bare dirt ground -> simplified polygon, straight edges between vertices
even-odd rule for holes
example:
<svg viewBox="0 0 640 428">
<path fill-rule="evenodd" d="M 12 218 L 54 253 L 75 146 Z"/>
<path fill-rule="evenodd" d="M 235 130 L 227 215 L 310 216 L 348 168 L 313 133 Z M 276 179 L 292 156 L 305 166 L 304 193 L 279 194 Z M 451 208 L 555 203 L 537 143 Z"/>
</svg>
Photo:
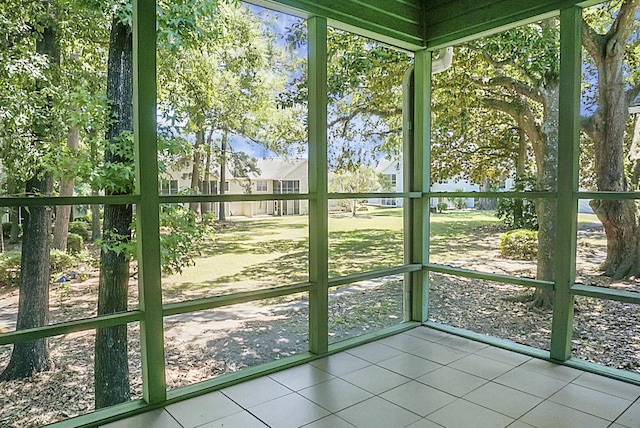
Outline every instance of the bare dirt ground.
<svg viewBox="0 0 640 428">
<path fill-rule="evenodd" d="M 215 310 L 171 317 L 165 319 L 165 347 L 167 385 L 172 389 L 308 350 L 308 302 L 305 294 L 285 298 L 235 305 Z M 25 380 L 0 383 L 0 427 L 35 427 L 93 411 L 93 353 L 94 331 L 71 334 L 50 339 L 51 353 L 56 369 Z M 512 285 L 432 274 L 430 297 L 431 320 L 545 349 L 549 349 L 551 312 L 529 310 L 525 302 L 515 301 L 528 291 Z M 574 357 L 640 373 L 640 315 L 635 305 L 576 297 L 573 343 Z M 330 335 L 331 343 L 402 321 L 402 280 L 388 277 L 386 281 L 373 281 L 335 291 L 330 299 Z M 88 280 L 53 285 L 51 291 L 51 322 L 95 316 L 97 277 L 94 271 Z M 598 274 L 597 267 L 605 257 L 603 248 L 589 243 L 600 231 L 587 229 L 580 232 L 578 251 L 578 281 L 582 283 L 640 291 L 640 283 L 636 279 L 614 284 Z M 453 259 L 450 264 L 472 269 L 522 276 L 535 277 L 535 262 L 505 260 L 488 244 L 483 260 Z M 132 400 L 142 397 L 141 371 L 138 324 L 129 327 L 130 373 Z M 0 328 L 14 329 L 17 309 L 17 289 L 1 288 L 0 293 Z M 0 347 L 0 368 L 8 363 L 11 347 Z M 132 279 L 130 297 L 131 309 L 137 299 L 136 283 Z"/>
</svg>

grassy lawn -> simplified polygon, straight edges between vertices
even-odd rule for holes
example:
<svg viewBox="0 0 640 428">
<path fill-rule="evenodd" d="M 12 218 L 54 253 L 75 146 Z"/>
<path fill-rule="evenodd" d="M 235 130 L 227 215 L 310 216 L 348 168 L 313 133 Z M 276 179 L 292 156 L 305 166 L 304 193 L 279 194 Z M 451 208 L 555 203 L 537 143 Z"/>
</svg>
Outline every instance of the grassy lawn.
<svg viewBox="0 0 640 428">
<path fill-rule="evenodd" d="M 308 281 L 308 237 L 309 229 L 307 216 L 285 216 L 276 217 L 237 218 L 217 231 L 211 243 L 202 249 L 200 257 L 194 259 L 194 265 L 186 268 L 182 274 L 164 277 L 163 283 L 165 298 L 172 300 L 239 291 L 243 291 Z M 370 208 L 354 218 L 347 213 L 332 213 L 329 218 L 329 276 L 334 277 L 403 264 L 403 212 L 401 208 Z M 472 257 L 489 249 L 495 249 L 497 236 L 501 232 L 499 220 L 491 212 L 473 211 L 453 211 L 431 215 L 432 249 L 432 261 L 439 261 L 449 258 Z"/>
</svg>

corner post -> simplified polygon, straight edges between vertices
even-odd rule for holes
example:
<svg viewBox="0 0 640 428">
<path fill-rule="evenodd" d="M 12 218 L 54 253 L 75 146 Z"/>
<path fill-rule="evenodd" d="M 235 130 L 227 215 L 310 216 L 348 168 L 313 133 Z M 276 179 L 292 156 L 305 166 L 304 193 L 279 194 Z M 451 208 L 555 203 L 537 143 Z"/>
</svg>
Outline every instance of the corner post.
<svg viewBox="0 0 640 428">
<path fill-rule="evenodd" d="M 161 272 L 159 229 L 159 207 L 156 114 L 156 2 L 152 0 L 133 0 L 134 98 L 134 138 L 136 166 L 136 190 L 140 197 L 140 201 L 136 208 L 136 232 L 138 244 L 139 284 L 140 308 L 143 313 L 140 328 L 140 333 L 144 400 L 151 404 L 166 401 Z"/>
<path fill-rule="evenodd" d="M 574 306 L 571 288 L 575 281 L 576 253 L 577 204 L 579 146 L 579 121 L 581 86 L 581 38 L 582 10 L 578 7 L 571 7 L 560 11 L 560 76 L 558 164 L 557 191 L 557 222 L 555 244 L 556 259 L 555 264 L 554 302 L 550 358 L 554 360 L 565 361 L 571 357 L 571 344 Z"/>
<path fill-rule="evenodd" d="M 429 201 L 430 177 L 431 97 L 431 74 L 432 52 L 425 50 L 415 52 L 415 59 L 413 94 L 413 124 L 411 128 L 413 137 L 409 143 L 408 157 L 412 164 L 409 168 L 410 174 L 406 181 L 410 186 L 409 191 L 422 193 L 422 197 L 418 199 L 411 199 L 408 224 L 406 234 L 410 236 L 410 263 L 424 265 L 429 263 L 430 218 Z M 411 307 L 411 317 L 412 321 L 427 322 L 428 315 L 429 272 L 424 268 L 411 274 L 411 294 L 412 298 Z"/>
<path fill-rule="evenodd" d="M 310 352 L 321 354 L 328 352 L 328 199 L 327 148 L 327 24 L 326 18 L 312 17 L 308 21 L 308 38 L 309 42 L 308 59 L 309 86 L 308 90 L 309 164 L 309 279 L 313 286 L 310 291 L 309 302 L 309 334 Z"/>
</svg>

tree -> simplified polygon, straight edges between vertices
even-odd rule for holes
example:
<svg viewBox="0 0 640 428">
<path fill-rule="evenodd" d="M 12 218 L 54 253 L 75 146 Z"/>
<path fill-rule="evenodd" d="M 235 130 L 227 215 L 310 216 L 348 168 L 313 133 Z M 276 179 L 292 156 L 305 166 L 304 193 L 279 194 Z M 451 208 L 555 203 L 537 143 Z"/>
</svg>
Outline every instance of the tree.
<svg viewBox="0 0 640 428">
<path fill-rule="evenodd" d="M 638 190 L 638 182 L 631 181 L 626 173 L 625 160 L 625 129 L 628 118 L 628 107 L 640 89 L 640 81 L 637 77 L 629 82 L 625 67 L 635 76 L 638 72 L 638 56 L 629 42 L 638 26 L 637 14 L 640 7 L 640 0 L 624 0 L 616 2 L 610 2 L 597 8 L 583 20 L 583 46 L 592 59 L 597 71 L 597 107 L 591 116 L 583 118 L 582 129 L 589 135 L 594 145 L 595 175 L 597 190 L 622 192 Z M 605 275 L 618 279 L 640 273 L 640 217 L 637 205 L 633 200 L 592 200 L 591 205 L 603 225 L 607 238 L 607 257 L 601 267 Z M 629 158 L 634 170 L 640 158 L 636 152 L 631 152 Z M 613 19 L 606 20 L 602 18 L 615 14 Z M 634 43 L 637 47 L 637 37 Z"/>
<path fill-rule="evenodd" d="M 104 157 L 101 173 L 104 190 L 107 195 L 124 195 L 132 193 L 134 184 L 133 127 L 133 53 L 130 9 L 127 4 L 118 3 L 112 18 L 109 43 L 106 92 L 111 114 L 108 119 Z M 98 315 L 106 315 L 127 310 L 130 261 L 132 253 L 132 205 L 105 205 L 99 286 L 98 291 Z M 95 353 L 95 381 L 96 409 L 127 401 L 130 397 L 128 366 L 127 324 L 97 329 Z M 216 2 L 192 0 L 159 5 L 159 43 L 164 46 L 178 46 L 186 39 L 199 37 L 199 18 L 213 20 Z"/>
<path fill-rule="evenodd" d="M 481 165 L 467 170 L 480 172 L 472 179 L 495 179 L 495 172 L 527 171 L 527 144 L 531 147 L 535 159 L 536 191 L 555 191 L 557 174 L 559 75 L 558 32 L 556 19 L 552 18 L 469 43 L 456 52 L 454 65 L 450 71 L 438 76 L 443 92 L 435 109 L 435 124 L 438 143 L 443 145 L 444 159 L 443 165 L 461 172 L 465 163 L 455 158 L 461 150 L 472 155 L 464 161 Z M 537 279 L 554 280 L 554 251 L 556 212 L 555 200 L 539 199 L 534 201 L 539 225 L 538 242 Z M 533 307 L 551 307 L 553 294 L 538 289 L 533 297 Z M 465 95 L 461 97 L 457 88 Z M 496 128 L 504 131 L 496 133 Z"/>
<path fill-rule="evenodd" d="M 22 129 L 30 134 L 25 147 L 35 158 L 46 155 L 49 148 L 55 145 L 57 133 L 57 119 L 55 109 L 56 88 L 59 77 L 60 54 L 58 24 L 55 20 L 57 4 L 47 1 L 34 8 L 25 8 L 34 14 L 26 16 L 33 21 L 22 21 L 23 27 L 19 27 L 23 33 L 12 34 L 17 38 L 25 38 L 35 37 L 35 53 L 42 67 L 28 78 L 31 88 L 32 103 L 36 105 L 36 109 L 28 111 L 34 114 L 30 118 L 30 129 Z M 48 324 L 48 317 L 50 269 L 49 263 L 50 207 L 35 206 L 26 211 L 23 229 L 23 246 L 21 259 L 20 292 L 17 325 L 18 330 L 42 326 Z M 28 377 L 35 373 L 48 370 L 52 367 L 47 339 L 39 339 L 34 341 L 15 343 L 9 364 L 0 375 L 0 380 L 9 380 Z M 49 196 L 53 188 L 52 174 L 46 170 L 42 162 L 37 162 L 34 167 L 28 170 L 29 175 L 25 183 L 25 193 L 30 196 Z M 9 46 L 16 39 L 9 39 Z"/>
<path fill-rule="evenodd" d="M 110 170 L 112 182 L 105 190 L 108 195 L 131 194 L 133 190 L 133 146 L 132 142 L 133 122 L 133 60 L 132 29 L 117 13 L 112 19 L 107 74 L 107 96 L 111 110 L 110 120 L 107 131 L 107 144 L 104 157 L 104 168 Z M 131 239 L 132 205 L 105 205 L 104 212 L 103 238 L 100 257 L 101 266 L 98 290 L 98 315 L 103 315 L 126 311 L 128 306 L 129 266 L 130 253 L 125 250 Z M 95 357 L 95 394 L 96 408 L 101 408 L 129 400 L 130 396 L 127 347 L 128 349 L 127 324 L 112 327 L 98 328 L 96 334 Z"/>
<path fill-rule="evenodd" d="M 364 193 L 377 192 L 389 189 L 389 185 L 386 181 L 384 175 L 377 173 L 374 168 L 365 165 L 361 165 L 354 171 L 345 169 L 335 172 L 331 178 L 329 184 L 329 188 L 331 192 L 342 193 Z M 343 201 L 353 217 L 357 216 L 358 209 L 366 203 L 367 199 L 352 198 L 354 199 L 344 199 Z"/>
</svg>

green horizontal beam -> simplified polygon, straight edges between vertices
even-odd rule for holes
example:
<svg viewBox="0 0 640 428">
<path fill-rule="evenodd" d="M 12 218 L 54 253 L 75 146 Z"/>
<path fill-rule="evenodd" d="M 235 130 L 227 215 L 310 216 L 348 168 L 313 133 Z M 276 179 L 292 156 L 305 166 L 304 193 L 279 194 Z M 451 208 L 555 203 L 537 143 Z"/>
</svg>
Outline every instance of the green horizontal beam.
<svg viewBox="0 0 640 428">
<path fill-rule="evenodd" d="M 503 349 L 519 353 L 525 355 L 545 360 L 550 360 L 550 356 L 549 352 L 541 349 L 528 346 L 505 339 L 494 337 L 460 328 L 429 321 L 423 324 L 423 325 L 434 329 L 440 331 L 469 339 Z"/>
<path fill-rule="evenodd" d="M 327 355 L 329 355 L 345 351 L 354 347 L 358 346 L 411 330 L 422 325 L 418 322 L 412 321 L 402 322 L 402 323 L 364 334 L 359 336 L 346 339 L 329 345 L 329 349 Z"/>
<path fill-rule="evenodd" d="M 640 192 L 623 192 L 596 191 L 592 192 L 578 192 L 574 193 L 574 196 L 579 199 L 600 199 L 619 200 L 640 199 Z"/>
<path fill-rule="evenodd" d="M 382 269 L 338 277 L 330 278 L 328 281 L 328 287 L 334 287 L 372 279 L 387 276 L 420 271 L 423 267 L 419 264 L 411 264 L 390 268 Z"/>
<path fill-rule="evenodd" d="M 253 379 L 267 375 L 293 367 L 318 359 L 318 355 L 307 352 L 302 353 L 279 359 L 255 366 L 244 368 L 236 372 L 229 373 L 191 385 L 187 385 L 167 392 L 167 400 L 164 405 L 171 404 L 195 397 Z"/>
<path fill-rule="evenodd" d="M 618 369 L 601 364 L 578 359 L 573 357 L 563 363 L 564 365 L 584 371 L 592 373 L 633 384 L 640 385 L 640 375 L 639 373 Z"/>
<path fill-rule="evenodd" d="M 163 307 L 163 316 L 165 317 L 192 312 L 206 310 L 242 303 L 270 298 L 278 297 L 308 291 L 315 285 L 308 283 L 295 284 L 286 286 L 268 288 L 261 290 L 246 292 L 242 292 L 219 296 L 197 299 L 175 303 L 165 304 Z"/>
<path fill-rule="evenodd" d="M 572 294 L 581 296 L 590 297 L 621 302 L 635 304 L 640 304 L 640 293 L 610 288 L 592 286 L 580 284 L 575 284 L 571 289 Z"/>
<path fill-rule="evenodd" d="M 515 277 L 506 275 L 481 272 L 472 270 L 453 267 L 438 264 L 431 263 L 424 265 L 425 270 L 430 272 L 460 276 L 468 278 L 485 280 L 505 283 L 527 287 L 532 287 L 549 290 L 553 289 L 554 285 L 553 281 L 546 281 L 528 278 Z"/>
<path fill-rule="evenodd" d="M 371 193 L 329 193 L 328 196 L 329 199 L 360 199 L 383 198 L 414 198 L 414 199 L 422 197 L 422 194 L 419 192 L 388 192 L 380 193 L 373 192 Z"/>
<path fill-rule="evenodd" d="M 157 199 L 162 203 L 179 203 L 202 202 L 233 202 L 256 201 L 292 200 L 315 200 L 315 195 L 311 194 L 299 193 L 297 194 L 268 194 L 264 195 L 250 194 L 236 194 L 214 195 L 162 195 Z"/>
<path fill-rule="evenodd" d="M 113 205 L 136 204 L 140 202 L 140 195 L 117 195 L 115 196 L 83 196 L 61 197 L 0 197 L 0 207 L 36 206 L 50 206 L 73 205 L 85 205 L 96 204 L 101 205 L 108 204 Z"/>
<path fill-rule="evenodd" d="M 109 327 L 140 321 L 143 315 L 142 311 L 132 311 L 121 313 L 108 315 L 92 318 L 70 321 L 62 323 L 8 332 L 0 334 L 0 346 L 14 343 L 27 342 L 48 337 L 100 328 Z"/>
<path fill-rule="evenodd" d="M 162 405 L 151 406 L 142 400 L 136 400 L 128 402 L 93 411 L 93 412 L 48 425 L 45 426 L 48 428 L 87 428 L 105 425 L 109 423 L 152 410 L 155 408 L 162 407 Z"/>
<path fill-rule="evenodd" d="M 513 191 L 497 192 L 477 192 L 473 191 L 467 192 L 456 192 L 439 191 L 437 192 L 425 192 L 425 196 L 432 197 L 452 197 L 485 198 L 507 198 L 530 199 L 552 199 L 556 197 L 556 192 L 517 192 Z"/>
</svg>

